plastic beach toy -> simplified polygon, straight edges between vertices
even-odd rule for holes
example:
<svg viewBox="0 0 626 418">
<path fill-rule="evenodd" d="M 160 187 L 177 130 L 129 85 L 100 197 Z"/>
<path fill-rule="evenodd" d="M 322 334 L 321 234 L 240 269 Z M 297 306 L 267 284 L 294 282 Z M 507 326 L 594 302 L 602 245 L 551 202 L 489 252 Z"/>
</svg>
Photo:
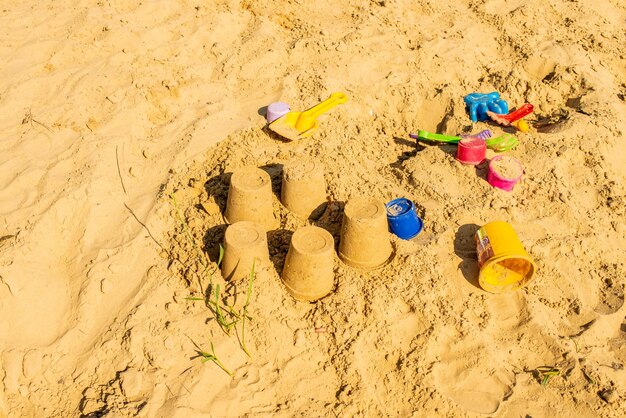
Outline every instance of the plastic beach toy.
<svg viewBox="0 0 626 418">
<path fill-rule="evenodd" d="M 291 110 L 288 104 L 283 102 L 275 102 L 268 105 L 266 115 L 266 119 L 268 123 L 270 123 L 286 114 Z"/>
<path fill-rule="evenodd" d="M 386 204 L 387 219 L 388 219 L 390 231 L 402 239 L 407 240 L 411 239 L 418 235 L 421 231 L 423 226 L 423 221 L 417 216 L 415 204 L 411 200 L 404 198 L 397 198 Z"/>
<path fill-rule="evenodd" d="M 490 130 L 484 130 L 476 134 L 465 134 L 461 135 L 461 138 L 465 139 L 466 138 L 476 138 L 481 139 L 486 141 L 487 140 L 492 137 L 492 134 Z"/>
<path fill-rule="evenodd" d="M 509 126 L 514 122 L 519 120 L 533 112 L 534 108 L 533 104 L 525 104 L 516 110 L 510 113 L 505 115 L 501 114 L 497 114 L 497 112 L 487 111 L 487 115 L 494 121 L 499 124 L 505 126 Z"/>
<path fill-rule="evenodd" d="M 338 105 L 344 103 L 348 100 L 347 96 L 343 93 L 336 92 L 331 94 L 329 98 L 318 104 L 302 112 L 290 111 L 283 116 L 275 120 L 268 125 L 270 129 L 286 139 L 293 140 L 298 140 L 310 136 L 318 127 L 317 117 L 327 112 Z"/>
<path fill-rule="evenodd" d="M 459 142 L 462 138 L 455 136 L 451 136 L 434 133 L 428 132 L 423 130 L 419 130 L 417 134 L 409 134 L 410 137 L 417 140 L 436 142 L 449 143 L 455 144 Z"/>
<path fill-rule="evenodd" d="M 490 162 L 488 170 L 487 181 L 494 187 L 507 191 L 511 191 L 515 185 L 521 178 L 523 174 L 523 168 L 520 162 L 512 157 L 504 155 L 494 157 Z"/>
<path fill-rule="evenodd" d="M 471 137 L 461 140 L 458 144 L 456 159 L 460 162 L 469 165 L 477 165 L 485 159 L 486 155 L 486 142 L 480 138 Z"/>
<path fill-rule="evenodd" d="M 528 132 L 530 128 L 528 124 L 524 119 L 519 119 L 521 120 L 516 121 L 511 124 L 512 125 L 518 130 L 521 132 Z"/>
<path fill-rule="evenodd" d="M 487 139 L 486 142 L 487 148 L 491 149 L 497 152 L 507 151 L 516 147 L 519 143 L 518 139 L 514 136 L 507 133 L 505 133 L 497 137 Z"/>
<path fill-rule="evenodd" d="M 516 290 L 526 285 L 531 279 L 536 269 L 534 262 L 524 248 L 513 228 L 509 223 L 500 221 L 487 223 L 476 232 L 475 237 L 480 270 L 479 275 L 479 284 L 484 290 L 494 293 L 502 293 Z"/>
<path fill-rule="evenodd" d="M 420 129 L 417 134 L 409 134 L 410 137 L 419 141 L 438 142 L 442 143 L 455 144 L 462 140 L 466 142 L 472 139 L 485 140 L 487 148 L 493 149 L 497 152 L 501 152 L 509 150 L 520 144 L 518 140 L 515 136 L 506 133 L 492 139 L 492 134 L 490 130 L 484 130 L 476 134 L 464 134 L 459 137 L 432 133 Z M 480 144 L 476 143 L 476 147 Z"/>
<path fill-rule="evenodd" d="M 499 114 L 504 114 L 508 113 L 508 103 L 500 98 L 500 94 L 496 92 L 486 93 L 471 93 L 464 97 L 465 104 L 472 122 L 483 121 L 488 120 L 488 111 Z"/>
</svg>

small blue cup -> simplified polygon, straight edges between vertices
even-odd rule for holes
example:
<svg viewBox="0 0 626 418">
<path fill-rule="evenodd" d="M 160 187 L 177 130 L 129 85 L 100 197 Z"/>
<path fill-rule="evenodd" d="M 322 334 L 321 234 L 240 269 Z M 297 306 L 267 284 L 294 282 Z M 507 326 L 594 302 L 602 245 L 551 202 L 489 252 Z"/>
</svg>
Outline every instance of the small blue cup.
<svg viewBox="0 0 626 418">
<path fill-rule="evenodd" d="M 387 217 L 390 231 L 402 239 L 407 240 L 412 239 L 420 233 L 423 227 L 423 223 L 416 213 L 416 208 L 414 204 L 411 200 L 404 198 L 397 198 L 386 204 Z"/>
</svg>

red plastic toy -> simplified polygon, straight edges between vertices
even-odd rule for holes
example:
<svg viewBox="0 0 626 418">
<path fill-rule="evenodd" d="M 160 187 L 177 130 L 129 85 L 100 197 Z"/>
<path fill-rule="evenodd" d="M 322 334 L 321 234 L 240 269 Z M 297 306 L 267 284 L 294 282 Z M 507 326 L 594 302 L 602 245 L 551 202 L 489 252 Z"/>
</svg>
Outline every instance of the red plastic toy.
<svg viewBox="0 0 626 418">
<path fill-rule="evenodd" d="M 524 104 L 515 111 L 505 115 L 499 114 L 489 111 L 487 113 L 490 118 L 497 123 L 504 126 L 509 126 L 514 122 L 533 112 L 534 108 L 533 104 Z"/>
<path fill-rule="evenodd" d="M 483 139 L 472 137 L 459 141 L 457 150 L 456 159 L 460 162 L 467 165 L 477 165 L 485 159 L 486 153 L 486 143 Z"/>
</svg>

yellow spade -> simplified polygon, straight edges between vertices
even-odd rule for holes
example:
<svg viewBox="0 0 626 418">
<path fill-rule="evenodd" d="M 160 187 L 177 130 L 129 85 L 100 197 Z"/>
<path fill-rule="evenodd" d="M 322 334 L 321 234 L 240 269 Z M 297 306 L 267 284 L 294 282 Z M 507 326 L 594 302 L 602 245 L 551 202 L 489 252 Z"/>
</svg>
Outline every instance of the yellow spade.
<svg viewBox="0 0 626 418">
<path fill-rule="evenodd" d="M 277 119 L 269 124 L 269 128 L 280 136 L 290 140 L 298 140 L 310 136 L 318 127 L 317 117 L 327 112 L 338 105 L 345 103 L 348 99 L 344 93 L 337 92 L 331 94 L 329 98 L 314 106 L 302 112 L 292 111 Z"/>
</svg>

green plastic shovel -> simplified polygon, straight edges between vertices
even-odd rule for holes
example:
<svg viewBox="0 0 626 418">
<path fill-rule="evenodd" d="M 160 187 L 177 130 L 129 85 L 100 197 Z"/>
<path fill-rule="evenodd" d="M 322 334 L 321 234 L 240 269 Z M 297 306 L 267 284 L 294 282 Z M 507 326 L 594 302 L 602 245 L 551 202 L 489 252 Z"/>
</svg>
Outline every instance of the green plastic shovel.
<svg viewBox="0 0 626 418">
<path fill-rule="evenodd" d="M 503 152 L 514 148 L 519 144 L 519 140 L 515 136 L 505 133 L 497 137 L 485 139 L 487 147 L 497 152 Z M 418 134 L 408 134 L 411 138 L 424 141 L 437 142 L 451 144 L 456 144 L 463 138 L 459 137 L 433 133 L 419 129 Z"/>
<path fill-rule="evenodd" d="M 446 143 L 455 144 L 459 142 L 461 138 L 460 137 L 444 135 L 435 133 L 428 132 L 423 130 L 419 130 L 417 134 L 409 134 L 410 137 L 414 139 L 426 141 L 439 142 Z"/>
</svg>

